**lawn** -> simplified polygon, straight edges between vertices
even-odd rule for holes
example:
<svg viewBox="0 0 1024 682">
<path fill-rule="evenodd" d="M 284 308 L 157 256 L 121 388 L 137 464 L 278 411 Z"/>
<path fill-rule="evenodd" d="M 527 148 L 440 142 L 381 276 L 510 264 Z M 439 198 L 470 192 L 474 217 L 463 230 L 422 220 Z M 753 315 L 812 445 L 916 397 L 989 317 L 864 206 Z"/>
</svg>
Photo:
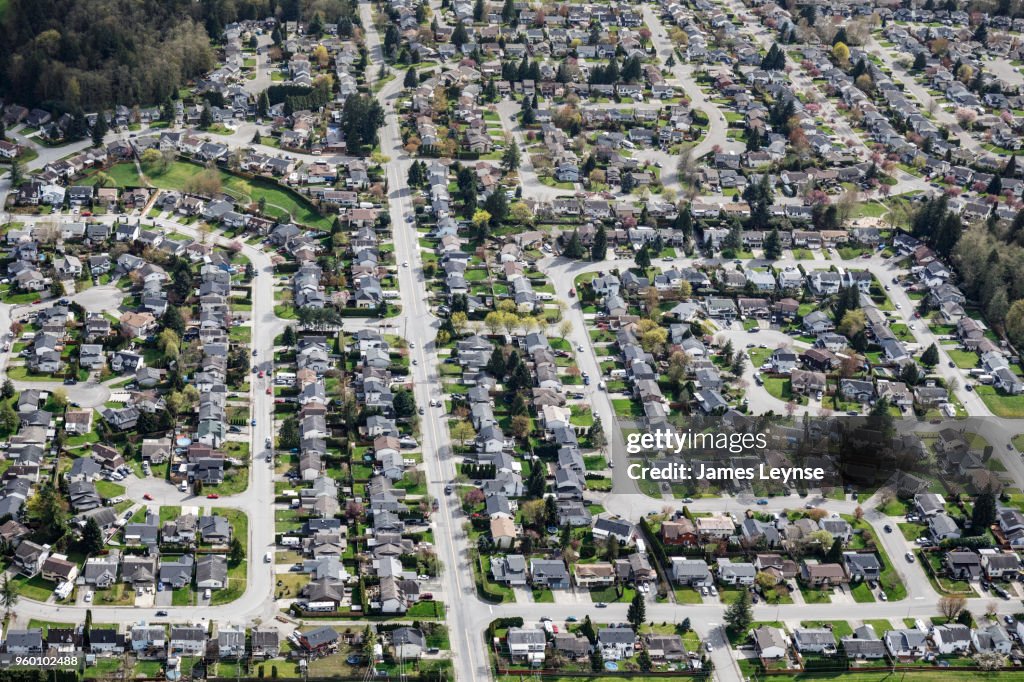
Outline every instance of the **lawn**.
<svg viewBox="0 0 1024 682">
<path fill-rule="evenodd" d="M 860 581 L 852 586 L 850 590 L 855 602 L 860 603 L 875 602 L 875 597 L 872 591 L 866 582 Z"/>
<path fill-rule="evenodd" d="M 125 486 L 109 481 L 103 480 L 98 480 L 95 485 L 97 493 L 103 498 L 107 499 L 124 495 L 126 490 Z"/>
<path fill-rule="evenodd" d="M 991 411 L 998 417 L 1019 419 L 1024 417 L 1024 395 L 1007 395 L 1000 392 L 993 386 L 977 385 L 975 391 Z"/>
<path fill-rule="evenodd" d="M 609 586 L 607 587 L 595 587 L 590 589 L 590 595 L 592 602 L 596 603 L 601 602 L 609 603 L 618 602 L 631 602 L 635 594 L 635 590 L 627 587 L 623 587 L 622 597 L 619 596 L 615 586 Z"/>
<path fill-rule="evenodd" d="M 950 358 L 956 365 L 959 369 L 972 369 L 977 367 L 979 362 L 979 358 L 978 354 L 972 351 L 962 351 L 954 349 L 947 349 L 946 351 Z"/>
<path fill-rule="evenodd" d="M 831 590 L 820 590 L 807 587 L 801 584 L 800 589 L 806 603 L 809 604 L 818 604 L 831 603 Z"/>
<path fill-rule="evenodd" d="M 276 186 L 272 181 L 257 179 L 250 180 L 218 170 L 224 191 L 244 203 L 257 202 L 261 199 L 265 200 L 264 212 L 268 215 L 276 218 L 289 215 L 298 223 L 324 230 L 330 230 L 333 220 L 319 214 L 313 206 L 293 192 L 284 188 Z M 182 189 L 188 180 L 203 170 L 202 166 L 180 161 L 176 161 L 170 165 L 167 171 L 158 175 L 147 176 L 151 185 L 162 189 Z M 133 164 L 118 164 L 107 170 L 117 186 L 138 186 L 142 184 Z"/>
<path fill-rule="evenodd" d="M 28 578 L 22 575 L 18 575 L 11 579 L 11 583 L 15 585 L 19 594 L 29 599 L 44 602 L 50 597 L 54 585 L 38 575 L 32 578 Z"/>
<path fill-rule="evenodd" d="M 698 591 L 690 587 L 678 587 L 674 591 L 676 602 L 682 604 L 699 604 L 703 603 L 702 599 Z"/>
<path fill-rule="evenodd" d="M 789 401 L 792 397 L 790 382 L 788 377 L 766 377 L 764 380 L 764 387 L 770 395 L 780 400 Z"/>
</svg>

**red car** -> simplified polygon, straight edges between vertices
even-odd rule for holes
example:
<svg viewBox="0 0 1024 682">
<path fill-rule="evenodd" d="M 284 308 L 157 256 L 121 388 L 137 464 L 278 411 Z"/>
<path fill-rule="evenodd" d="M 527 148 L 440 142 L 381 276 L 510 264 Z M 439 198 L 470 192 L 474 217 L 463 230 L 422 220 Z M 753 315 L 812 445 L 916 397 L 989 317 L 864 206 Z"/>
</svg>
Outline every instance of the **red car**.
<svg viewBox="0 0 1024 682">
<path fill-rule="evenodd" d="M 151 500 L 154 498 L 149 494 L 147 493 L 143 495 L 143 498 L 146 500 Z"/>
<path fill-rule="evenodd" d="M 218 499 L 219 497 L 219 495 L 215 493 L 210 493 L 212 494 L 208 494 L 207 497 L 209 499 Z"/>
<path fill-rule="evenodd" d="M 260 378 L 264 378 L 265 375 L 263 371 L 259 371 L 258 376 Z"/>
<path fill-rule="evenodd" d="M 269 387 L 267 387 L 266 392 L 267 395 L 272 395 L 273 392 L 271 388 Z"/>
</svg>

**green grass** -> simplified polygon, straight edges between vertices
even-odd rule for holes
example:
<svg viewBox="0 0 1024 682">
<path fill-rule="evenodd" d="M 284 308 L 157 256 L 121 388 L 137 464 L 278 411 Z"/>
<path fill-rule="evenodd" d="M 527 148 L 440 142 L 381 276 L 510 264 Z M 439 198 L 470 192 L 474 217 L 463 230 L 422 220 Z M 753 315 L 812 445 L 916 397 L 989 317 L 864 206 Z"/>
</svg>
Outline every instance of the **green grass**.
<svg viewBox="0 0 1024 682">
<path fill-rule="evenodd" d="M 818 604 L 831 603 L 831 590 L 823 590 L 806 587 L 801 584 L 800 589 L 806 603 L 809 604 Z"/>
<path fill-rule="evenodd" d="M 676 602 L 682 604 L 701 604 L 703 601 L 698 591 L 690 587 L 678 587 L 674 591 Z"/>
<path fill-rule="evenodd" d="M 125 486 L 110 481 L 102 480 L 98 480 L 96 483 L 96 489 L 100 496 L 106 499 L 124 495 L 126 490 Z"/>
<path fill-rule="evenodd" d="M 962 351 L 954 349 L 947 349 L 946 351 L 950 358 L 956 365 L 959 369 L 972 369 L 977 367 L 980 360 L 978 354 L 972 351 Z"/>
<path fill-rule="evenodd" d="M 223 190 L 242 202 L 249 203 L 265 199 L 265 214 L 277 218 L 290 214 L 296 222 L 321 229 L 329 230 L 333 221 L 327 217 L 319 215 L 314 207 L 293 192 L 284 188 L 275 186 L 271 181 L 249 180 L 218 170 L 221 179 Z M 188 180 L 203 170 L 204 167 L 181 161 L 176 161 L 170 165 L 167 171 L 158 175 L 147 176 L 151 185 L 163 189 L 182 189 Z M 108 169 L 108 173 L 118 186 L 139 186 L 143 184 L 140 179 L 133 164 L 119 164 Z"/>
<path fill-rule="evenodd" d="M 850 590 L 855 602 L 862 603 L 875 602 L 875 596 L 866 582 L 861 581 L 853 585 Z"/>
<path fill-rule="evenodd" d="M 991 411 L 998 417 L 1019 419 L 1024 417 L 1024 395 L 1011 396 L 1001 393 L 993 386 L 977 385 L 975 391 Z"/>
</svg>

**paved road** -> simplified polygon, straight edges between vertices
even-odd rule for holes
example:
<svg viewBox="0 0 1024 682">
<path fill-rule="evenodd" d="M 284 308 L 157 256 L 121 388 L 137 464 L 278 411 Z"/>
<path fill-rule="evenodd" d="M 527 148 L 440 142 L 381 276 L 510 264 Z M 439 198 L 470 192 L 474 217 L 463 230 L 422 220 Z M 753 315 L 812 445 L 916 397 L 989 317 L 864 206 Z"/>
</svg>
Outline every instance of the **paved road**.
<svg viewBox="0 0 1024 682">
<path fill-rule="evenodd" d="M 398 273 L 403 310 L 400 330 L 410 344 L 411 355 L 415 363 L 411 368 L 416 404 L 427 412 L 420 420 L 421 441 L 430 495 L 441 502 L 434 516 L 435 540 L 439 557 L 445 565 L 441 578 L 444 599 L 448 606 L 446 619 L 451 636 L 456 675 L 459 680 L 489 679 L 489 660 L 480 650 L 483 626 L 469 619 L 476 601 L 472 569 L 468 562 L 468 539 L 462 525 L 457 498 L 445 495 L 444 487 L 457 473 L 446 419 L 440 413 L 440 408 L 429 408 L 429 402 L 440 388 L 440 364 L 434 344 L 439 321 L 431 314 L 426 300 L 427 286 L 418 245 L 418 233 L 405 220 L 413 211 L 411 200 L 412 192 L 406 182 L 411 160 L 404 151 L 397 116 L 391 107 L 386 107 L 388 113 L 381 134 L 381 150 L 392 159 L 387 165 L 391 224 L 393 228 L 396 262 L 408 262 L 410 267 L 400 267 Z M 360 12 L 370 54 L 369 80 L 375 80 L 376 71 L 372 65 L 382 62 L 380 36 L 372 20 L 371 5 L 362 2 Z M 402 90 L 401 79 L 395 79 L 384 86 L 377 97 L 383 102 L 395 102 Z"/>
<path fill-rule="evenodd" d="M 258 422 L 250 431 L 251 461 L 249 486 L 242 494 L 212 500 L 181 493 L 165 482 L 148 479 L 132 483 L 132 494 L 150 492 L 158 504 L 188 504 L 205 507 L 237 508 L 245 512 L 249 519 L 247 582 L 245 593 L 233 603 L 218 606 L 137 608 L 107 607 L 95 604 L 86 605 L 105 622 L 129 624 L 141 619 L 152 620 L 157 609 L 168 610 L 168 618 L 180 622 L 214 619 L 219 622 L 245 624 L 258 618 L 265 622 L 273 619 L 277 612 L 273 598 L 273 564 L 263 563 L 263 555 L 274 548 L 275 536 L 273 469 L 263 461 L 264 440 L 273 435 L 273 397 L 265 394 L 265 384 L 254 380 L 251 387 L 252 413 Z M 283 329 L 284 325 L 273 313 L 273 282 L 270 256 L 260 249 L 244 243 L 242 252 L 261 274 L 253 282 L 252 340 L 259 359 L 272 358 L 273 340 Z M 82 620 L 86 606 L 56 606 L 33 601 L 23 597 L 18 604 L 17 615 L 18 620 Z M 202 236 L 194 228 L 158 219 L 156 225 L 183 233 L 198 239 Z M 5 319 L 8 306 L 0 306 L 0 334 L 9 329 L 9 317 Z M 223 246 L 230 240 L 213 236 Z M 74 400 L 73 387 L 69 387 L 69 397 Z"/>
</svg>

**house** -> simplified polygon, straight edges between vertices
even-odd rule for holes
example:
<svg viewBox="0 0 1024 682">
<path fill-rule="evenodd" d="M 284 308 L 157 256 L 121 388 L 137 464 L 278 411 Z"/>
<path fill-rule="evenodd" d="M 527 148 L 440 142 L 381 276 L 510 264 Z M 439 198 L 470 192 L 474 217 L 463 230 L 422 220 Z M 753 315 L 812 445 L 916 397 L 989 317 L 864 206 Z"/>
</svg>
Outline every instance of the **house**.
<svg viewBox="0 0 1024 682">
<path fill-rule="evenodd" d="M 1001 623 L 993 621 L 974 630 L 971 636 L 975 649 L 979 652 L 991 652 L 1005 655 L 1010 653 L 1013 643 L 1008 633 Z"/>
<path fill-rule="evenodd" d="M 546 639 L 544 630 L 533 628 L 511 627 L 507 631 L 506 641 L 511 659 L 517 662 L 527 662 L 534 666 L 542 663 L 545 657 Z"/>
<path fill-rule="evenodd" d="M 708 566 L 702 559 L 686 559 L 679 557 L 672 557 L 671 576 L 673 581 L 680 584 L 695 587 L 699 587 L 710 586 L 713 582 L 711 574 Z"/>
<path fill-rule="evenodd" d="M 196 586 L 201 589 L 224 589 L 228 583 L 228 564 L 226 556 L 218 554 L 205 554 L 200 557 L 196 564 Z"/>
<path fill-rule="evenodd" d="M 992 550 L 983 550 L 980 552 L 982 566 L 986 577 L 990 580 L 1000 579 L 1013 580 L 1018 577 L 1021 569 L 1020 559 L 1015 552 L 999 552 Z"/>
<path fill-rule="evenodd" d="M 734 563 L 725 558 L 719 558 L 717 562 L 718 580 L 723 583 L 729 585 L 739 585 L 748 586 L 753 585 L 756 574 L 756 569 L 752 563 L 744 562 L 738 562 Z"/>
<path fill-rule="evenodd" d="M 575 568 L 575 581 L 577 586 L 582 587 L 605 586 L 614 584 L 616 576 L 615 570 L 611 563 L 604 562 L 599 563 L 585 564 L 578 563 Z"/>
<path fill-rule="evenodd" d="M 794 647 L 801 653 L 814 653 L 826 655 L 831 655 L 837 652 L 835 637 L 832 630 L 827 628 L 799 628 L 794 631 L 793 638 Z"/>
<path fill-rule="evenodd" d="M 951 623 L 937 626 L 933 628 L 931 633 L 933 643 L 939 654 L 946 655 L 968 652 L 972 644 L 971 630 L 968 626 L 957 623 Z"/>
<path fill-rule="evenodd" d="M 875 660 L 883 658 L 886 654 L 886 644 L 878 638 L 872 625 L 866 624 L 857 628 L 854 632 L 854 636 L 841 639 L 847 658 L 857 660 Z"/>
<path fill-rule="evenodd" d="M 944 512 L 934 515 L 928 519 L 928 524 L 930 533 L 934 541 L 939 542 L 946 539 L 955 539 L 961 537 L 961 533 L 960 529 L 954 520 Z"/>
<path fill-rule="evenodd" d="M 632 657 L 635 651 L 637 639 L 634 630 L 629 627 L 608 627 L 598 630 L 597 644 L 605 660 L 614 661 Z"/>
<path fill-rule="evenodd" d="M 918 659 L 927 653 L 928 646 L 927 641 L 927 633 L 916 629 L 901 629 L 887 631 L 883 637 L 886 648 L 891 656 L 898 659 Z"/>
<path fill-rule="evenodd" d="M 566 589 L 570 587 L 570 575 L 563 561 L 559 560 L 531 559 L 529 572 L 532 584 L 553 589 Z"/>
<path fill-rule="evenodd" d="M 305 633 L 297 633 L 297 640 L 300 646 L 307 652 L 319 652 L 321 653 L 336 650 L 339 637 L 337 632 L 332 628 L 328 626 L 322 626 Z"/>
<path fill-rule="evenodd" d="M 492 557 L 491 562 L 491 570 L 494 581 L 512 586 L 525 586 L 527 583 L 527 565 L 524 555 L 509 555 L 500 557 Z"/>
<path fill-rule="evenodd" d="M 251 634 L 251 653 L 254 658 L 259 658 L 268 659 L 277 657 L 280 651 L 280 635 L 279 631 L 271 627 L 258 626 L 252 629 Z"/>
<path fill-rule="evenodd" d="M 402 626 L 397 628 L 391 632 L 391 643 L 394 648 L 394 652 L 396 657 L 403 660 L 420 658 L 427 644 L 425 635 L 419 628 Z"/>
<path fill-rule="evenodd" d="M 203 656 L 206 652 L 207 637 L 206 628 L 196 625 L 172 625 L 170 629 L 169 646 L 168 654 L 179 656 Z"/>
<path fill-rule="evenodd" d="M 34 576 L 40 572 L 43 564 L 49 556 L 50 552 L 50 545 L 40 545 L 28 540 L 23 540 L 14 551 L 13 562 L 15 568 L 23 575 L 30 577 Z"/>
<path fill-rule="evenodd" d="M 751 633 L 753 640 L 755 650 L 760 658 L 765 659 L 780 659 L 786 656 L 788 645 L 786 636 L 784 631 L 780 628 L 765 625 L 754 629 Z"/>
<path fill-rule="evenodd" d="M 946 553 L 945 565 L 948 573 L 953 579 L 960 580 L 977 580 L 981 577 L 982 571 L 981 557 L 976 553 L 969 550 L 955 550 Z"/>
<path fill-rule="evenodd" d="M 873 553 L 843 552 L 843 564 L 846 571 L 847 575 L 851 581 L 862 580 L 879 580 L 882 568 L 881 564 L 877 556 Z"/>
<path fill-rule="evenodd" d="M 4 649 L 6 653 L 19 655 L 42 654 L 44 650 L 42 632 L 41 628 L 33 628 L 26 630 L 8 630 L 6 638 L 4 642 Z"/>
</svg>

